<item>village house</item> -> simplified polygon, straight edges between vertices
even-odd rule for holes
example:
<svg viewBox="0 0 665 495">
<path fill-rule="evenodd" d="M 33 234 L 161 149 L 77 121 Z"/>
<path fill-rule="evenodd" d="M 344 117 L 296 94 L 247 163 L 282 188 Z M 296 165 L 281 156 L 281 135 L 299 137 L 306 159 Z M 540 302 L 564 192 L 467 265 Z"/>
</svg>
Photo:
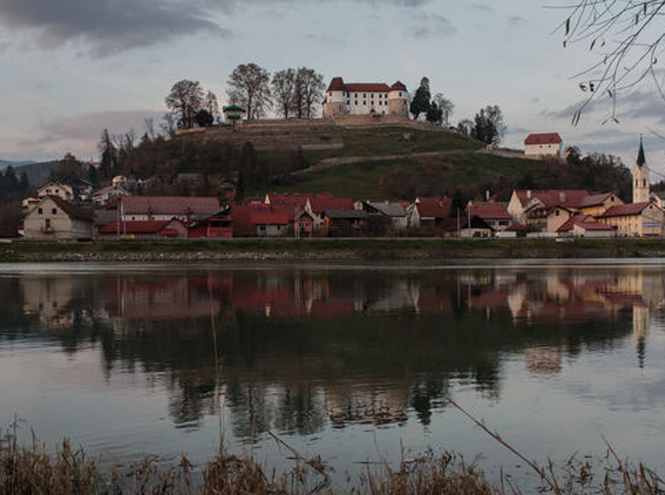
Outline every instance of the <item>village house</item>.
<svg viewBox="0 0 665 495">
<path fill-rule="evenodd" d="M 363 234 L 367 226 L 368 213 L 363 210 L 333 210 L 325 210 L 322 214 L 324 225 L 322 230 L 322 234 L 332 237 L 346 237 L 357 236 Z"/>
<path fill-rule="evenodd" d="M 552 210 L 559 205 L 569 209 L 573 209 L 587 197 L 591 195 L 585 190 L 514 190 L 508 203 L 507 210 L 515 222 L 526 225 L 530 223 L 542 225 L 544 229 L 547 224 L 547 218 Z"/>
<path fill-rule="evenodd" d="M 391 229 L 395 231 L 400 231 L 407 228 L 407 216 L 405 208 L 401 203 L 388 201 L 382 202 L 363 201 L 355 203 L 356 209 L 361 209 L 371 214 L 378 215 L 387 219 L 390 223 Z"/>
<path fill-rule="evenodd" d="M 188 237 L 188 227 L 180 220 L 175 218 L 171 220 L 123 221 L 111 221 L 99 230 L 99 238 L 104 239 L 114 239 L 118 238 L 129 239 L 183 239 Z"/>
<path fill-rule="evenodd" d="M 233 238 L 233 217 L 231 213 L 231 208 L 227 207 L 226 209 L 204 219 L 195 221 L 190 227 L 189 238 L 201 238 L 216 239 Z"/>
<path fill-rule="evenodd" d="M 43 198 L 47 196 L 56 196 L 66 201 L 70 201 L 74 199 L 74 191 L 72 187 L 66 184 L 61 183 L 56 181 L 49 181 L 41 187 L 37 189 L 37 195 L 39 199 Z"/>
<path fill-rule="evenodd" d="M 605 223 L 597 221 L 593 216 L 585 214 L 576 214 L 570 218 L 555 231 L 559 234 L 567 234 L 574 237 L 597 238 L 605 238 L 615 236 L 615 229 L 611 226 Z"/>
<path fill-rule="evenodd" d="M 505 204 L 501 203 L 474 203 L 470 202 L 467 206 L 467 215 L 479 217 L 491 227 L 496 232 L 506 231 L 512 223 L 512 217 L 506 210 Z"/>
<path fill-rule="evenodd" d="M 119 215 L 122 221 L 170 220 L 177 217 L 188 225 L 194 220 L 201 220 L 209 217 L 219 212 L 222 208 L 217 197 L 162 196 L 127 196 L 119 198 L 118 207 L 120 211 Z"/>
<path fill-rule="evenodd" d="M 406 86 L 397 80 L 391 87 L 384 83 L 345 83 L 342 77 L 335 77 L 331 81 L 326 93 L 323 108 L 324 117 L 332 117 L 340 115 L 393 115 L 408 118 L 408 94 Z"/>
<path fill-rule="evenodd" d="M 92 212 L 81 209 L 54 195 L 55 196 L 44 196 L 41 200 L 26 216 L 24 222 L 24 234 L 26 239 L 39 240 L 88 240 L 93 238 L 93 217 Z"/>
<path fill-rule="evenodd" d="M 408 219 L 408 226 L 413 229 L 427 228 L 431 229 L 435 229 L 441 226 L 446 219 L 450 216 L 452 202 L 450 198 L 444 197 L 433 197 L 431 198 L 416 198 L 414 202 L 407 207 L 406 211 Z"/>
<path fill-rule="evenodd" d="M 531 134 L 524 140 L 525 151 L 525 155 L 530 156 L 539 156 L 543 157 L 548 156 L 560 157 L 562 146 L 562 139 L 558 133 L 541 133 L 539 134 Z"/>
<path fill-rule="evenodd" d="M 106 206 L 108 205 L 119 197 L 129 196 L 132 194 L 119 185 L 112 185 L 103 188 L 93 193 L 91 197 L 92 203 L 98 206 Z"/>
<path fill-rule="evenodd" d="M 322 213 L 326 210 L 350 210 L 354 209 L 352 200 L 348 198 L 335 198 L 329 193 L 270 193 L 265 196 L 264 203 L 280 209 L 291 209 L 290 215 L 293 220 L 297 217 L 301 218 L 300 231 L 305 235 L 311 235 L 319 231 L 323 225 Z"/>
<path fill-rule="evenodd" d="M 627 237 L 645 237 L 662 236 L 662 226 L 664 214 L 662 210 L 654 204 L 647 201 L 647 202 L 625 204 L 613 207 L 609 209 L 602 215 L 596 218 L 601 222 L 611 226 L 615 228 L 618 236 Z"/>
<path fill-rule="evenodd" d="M 250 204 L 233 206 L 231 212 L 233 219 L 233 237 L 283 237 L 288 236 L 291 232 L 292 224 L 292 218 L 288 209 L 276 208 L 270 205 L 260 204 Z"/>
</svg>

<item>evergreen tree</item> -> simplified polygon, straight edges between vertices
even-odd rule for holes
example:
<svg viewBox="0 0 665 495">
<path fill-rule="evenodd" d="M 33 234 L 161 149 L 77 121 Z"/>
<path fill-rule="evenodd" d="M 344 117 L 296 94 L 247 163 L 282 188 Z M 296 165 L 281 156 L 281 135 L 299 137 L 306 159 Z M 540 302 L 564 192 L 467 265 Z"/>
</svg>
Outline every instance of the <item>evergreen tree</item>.
<svg viewBox="0 0 665 495">
<path fill-rule="evenodd" d="M 428 77 L 423 77 L 410 105 L 410 110 L 416 121 L 421 113 L 427 113 L 430 108 L 430 103 L 431 97 L 429 81 Z"/>
</svg>

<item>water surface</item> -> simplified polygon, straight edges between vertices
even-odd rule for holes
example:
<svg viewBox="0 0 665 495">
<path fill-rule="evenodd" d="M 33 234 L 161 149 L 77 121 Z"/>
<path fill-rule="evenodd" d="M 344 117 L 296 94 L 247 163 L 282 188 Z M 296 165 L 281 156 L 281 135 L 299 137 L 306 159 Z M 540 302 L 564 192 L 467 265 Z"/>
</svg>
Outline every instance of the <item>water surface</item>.
<svg viewBox="0 0 665 495">
<path fill-rule="evenodd" d="M 107 264 L 0 264 L 0 426 L 8 427 L 16 415 L 51 447 L 65 436 L 102 458 L 102 463 L 130 462 L 152 453 L 171 461 L 185 451 L 199 464 L 216 452 L 221 428 L 228 449 L 249 450 L 276 467 L 288 466 L 290 453 L 277 445 L 268 432 L 274 433 L 305 455 L 321 455 L 340 473 L 358 471 L 366 460 L 397 459 L 401 450 L 452 449 L 470 456 L 483 452 L 489 471 L 501 464 L 516 471 L 518 462 L 444 400 L 451 397 L 534 459 L 563 461 L 574 453 L 604 453 L 603 434 L 624 455 L 665 471 L 662 447 L 665 436 L 665 335 L 663 324 L 665 265 L 658 260 L 636 263 L 605 261 L 571 264 L 534 262 L 482 263 L 443 267 L 349 266 L 146 266 Z"/>
</svg>

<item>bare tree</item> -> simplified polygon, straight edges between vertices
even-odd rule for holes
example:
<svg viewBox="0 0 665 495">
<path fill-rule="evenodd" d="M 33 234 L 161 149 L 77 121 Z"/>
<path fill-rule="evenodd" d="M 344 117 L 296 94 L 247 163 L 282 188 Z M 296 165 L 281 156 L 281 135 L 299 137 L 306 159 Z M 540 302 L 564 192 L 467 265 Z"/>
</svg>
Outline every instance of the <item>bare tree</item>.
<svg viewBox="0 0 665 495">
<path fill-rule="evenodd" d="M 156 137 L 154 122 L 153 118 L 145 118 L 144 120 L 145 134 L 150 142 L 154 141 Z"/>
<path fill-rule="evenodd" d="M 295 107 L 296 72 L 296 71 L 290 68 L 279 71 L 274 74 L 271 82 L 274 101 L 280 112 L 285 119 L 289 117 L 290 113 L 293 111 L 297 112 L 294 107 Z"/>
<path fill-rule="evenodd" d="M 212 91 L 208 91 L 205 97 L 205 102 L 203 108 L 205 110 L 214 118 L 212 119 L 218 119 L 220 115 L 217 97 Z"/>
<path fill-rule="evenodd" d="M 170 138 L 174 138 L 177 127 L 177 123 L 172 113 L 165 113 L 162 119 L 162 123 L 160 123 L 160 128 L 163 134 Z"/>
<path fill-rule="evenodd" d="M 647 79 L 652 79 L 659 93 L 664 100 L 662 71 L 660 77 L 655 68 L 665 35 L 659 24 L 665 12 L 665 0 L 575 0 L 571 6 L 568 15 L 558 28 L 564 32 L 564 48 L 574 44 L 582 43 L 599 56 L 598 62 L 574 76 L 578 80 L 580 89 L 589 94 L 572 117 L 573 125 L 578 123 L 582 113 L 593 100 L 606 96 L 612 100 L 612 111 L 607 120 L 618 122 L 616 115 L 617 93 L 631 88 Z"/>
<path fill-rule="evenodd" d="M 270 81 L 270 75 L 266 70 L 253 63 L 238 65 L 232 73 L 227 83 L 231 89 L 227 92 L 232 103 L 244 106 L 249 120 L 257 119 L 265 115 L 271 103 L 271 94 L 269 85 Z"/>
<path fill-rule="evenodd" d="M 170 110 L 178 116 L 178 127 L 183 128 L 191 128 L 196 124 L 195 116 L 202 107 L 204 102 L 204 93 L 198 81 L 182 80 L 175 83 L 165 99 L 165 103 Z"/>
<path fill-rule="evenodd" d="M 321 102 L 323 98 L 323 92 L 325 89 L 325 84 L 323 80 L 323 75 L 318 73 L 313 69 L 302 67 L 297 70 L 296 77 L 294 106 L 297 117 L 302 118 L 312 118 L 314 105 Z"/>
<path fill-rule="evenodd" d="M 441 93 L 437 93 L 433 98 L 433 102 L 437 105 L 438 109 L 442 112 L 442 124 L 448 127 L 450 117 L 453 113 L 455 105 L 450 99 L 444 98 Z"/>
</svg>

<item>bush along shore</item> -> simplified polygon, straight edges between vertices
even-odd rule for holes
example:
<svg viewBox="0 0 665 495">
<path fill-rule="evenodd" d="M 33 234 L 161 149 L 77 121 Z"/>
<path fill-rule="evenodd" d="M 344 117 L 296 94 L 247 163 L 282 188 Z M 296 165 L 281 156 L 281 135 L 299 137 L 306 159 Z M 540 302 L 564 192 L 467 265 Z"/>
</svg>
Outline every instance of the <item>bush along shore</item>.
<svg viewBox="0 0 665 495">
<path fill-rule="evenodd" d="M 152 261 L 181 262 L 239 260 L 257 261 L 268 260 L 421 260 L 528 258 L 632 258 L 665 256 L 665 239 L 580 239 L 561 242 L 548 239 L 491 239 L 487 240 L 426 238 L 293 239 L 172 240 L 165 241 L 131 240 L 87 242 L 50 242 L 18 241 L 0 244 L 0 262 L 52 261 L 125 261 L 148 262 Z"/>
<path fill-rule="evenodd" d="M 583 461 L 572 456 L 563 466 L 548 462 L 545 467 L 530 459 L 450 399 L 450 403 L 495 441 L 501 444 L 530 469 L 517 480 L 502 471 L 491 481 L 475 462 L 467 462 L 463 456 L 449 452 L 435 454 L 432 450 L 408 459 L 403 451 L 399 462 L 371 462 L 356 476 L 347 475 L 343 487 L 332 481 L 330 468 L 321 457 L 306 458 L 276 435 L 269 433 L 288 453 L 293 465 L 288 471 L 279 474 L 256 461 L 250 454 L 233 455 L 220 448 L 219 453 L 201 466 L 194 466 L 184 454 L 176 465 L 164 466 L 154 457 L 105 472 L 101 470 L 95 460 L 82 449 L 74 449 L 66 439 L 53 451 L 38 443 L 33 435 L 31 445 L 19 443 L 17 421 L 0 439 L 0 494 L 47 495 L 145 494 L 266 495 L 344 494 L 393 495 L 436 494 L 459 495 L 501 495 L 531 493 L 552 493 L 556 495 L 569 495 L 582 493 L 652 495 L 665 493 L 665 483 L 657 474 L 642 464 L 635 465 L 621 459 L 612 446 L 607 443 L 607 454 L 594 460 L 585 455 Z"/>
</svg>

